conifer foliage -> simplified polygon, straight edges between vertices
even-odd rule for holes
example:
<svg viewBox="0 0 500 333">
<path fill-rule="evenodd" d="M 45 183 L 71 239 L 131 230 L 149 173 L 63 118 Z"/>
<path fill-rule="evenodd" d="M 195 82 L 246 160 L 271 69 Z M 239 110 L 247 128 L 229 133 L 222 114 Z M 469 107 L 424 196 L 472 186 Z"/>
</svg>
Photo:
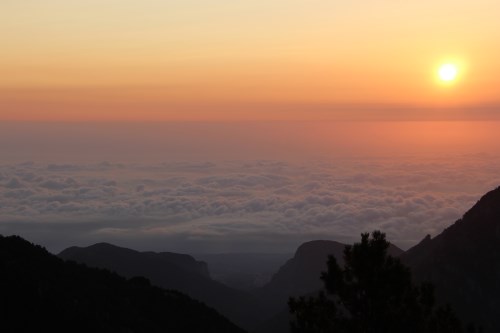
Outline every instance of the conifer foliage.
<svg viewBox="0 0 500 333">
<path fill-rule="evenodd" d="M 439 307 L 435 305 L 433 285 L 426 283 L 416 286 L 412 283 L 411 272 L 399 259 L 388 256 L 387 251 L 390 244 L 385 238 L 385 234 L 375 230 L 371 235 L 367 233 L 361 235 L 361 242 L 345 248 L 344 253 L 345 266 L 340 268 L 334 256 L 328 256 L 327 271 L 322 274 L 325 290 L 313 297 L 290 298 L 289 308 L 294 317 L 291 327 L 293 333 L 324 333 L 328 332 L 355 333 L 447 333 L 476 332 L 474 326 L 464 330 L 460 321 L 449 306 Z"/>
</svg>

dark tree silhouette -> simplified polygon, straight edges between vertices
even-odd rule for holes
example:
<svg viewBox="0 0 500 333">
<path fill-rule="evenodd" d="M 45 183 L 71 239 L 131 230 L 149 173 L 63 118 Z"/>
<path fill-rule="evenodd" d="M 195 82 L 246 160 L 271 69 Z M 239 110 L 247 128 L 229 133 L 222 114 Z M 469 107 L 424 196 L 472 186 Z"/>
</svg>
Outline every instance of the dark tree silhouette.
<svg viewBox="0 0 500 333">
<path fill-rule="evenodd" d="M 371 236 L 367 233 L 361 235 L 361 242 L 345 248 L 344 253 L 345 266 L 341 269 L 334 256 L 329 256 L 327 264 L 328 270 L 321 275 L 326 290 L 313 297 L 290 298 L 289 303 L 290 311 L 295 317 L 291 324 L 292 333 L 321 333 L 325 332 L 360 333 L 456 333 L 465 332 L 461 323 L 450 307 L 435 307 L 433 285 L 426 283 L 417 286 L 413 285 L 410 270 L 397 259 L 388 255 L 387 250 L 390 244 L 385 238 L 385 234 L 375 230 Z M 475 328 L 471 326 L 467 332 L 476 332 Z"/>
</svg>

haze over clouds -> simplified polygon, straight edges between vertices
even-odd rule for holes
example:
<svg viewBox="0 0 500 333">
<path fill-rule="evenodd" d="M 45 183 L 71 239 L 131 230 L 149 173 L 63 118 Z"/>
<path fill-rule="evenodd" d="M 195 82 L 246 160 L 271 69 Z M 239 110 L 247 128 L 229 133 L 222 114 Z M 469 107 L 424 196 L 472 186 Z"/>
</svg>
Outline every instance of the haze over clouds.
<svg viewBox="0 0 500 333">
<path fill-rule="evenodd" d="M 165 123 L 161 124 L 93 123 L 0 123 L 0 149 L 3 153 L 0 168 L 0 234 L 19 234 L 56 251 L 71 245 L 87 245 L 101 240 L 138 248 L 190 252 L 291 252 L 303 241 L 325 238 L 348 242 L 358 239 L 361 232 L 382 229 L 398 245 L 404 248 L 413 245 L 429 233 L 435 235 L 456 220 L 484 193 L 500 184 L 499 124 L 475 122 L 414 122 L 278 123 Z"/>
</svg>

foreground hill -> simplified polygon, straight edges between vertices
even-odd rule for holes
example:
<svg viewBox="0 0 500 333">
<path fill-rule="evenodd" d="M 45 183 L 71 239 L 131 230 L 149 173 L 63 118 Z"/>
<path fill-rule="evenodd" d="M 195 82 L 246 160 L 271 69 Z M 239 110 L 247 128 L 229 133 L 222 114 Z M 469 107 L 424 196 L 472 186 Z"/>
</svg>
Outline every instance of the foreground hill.
<svg viewBox="0 0 500 333">
<path fill-rule="evenodd" d="M 143 276 L 149 279 L 152 284 L 165 288 L 178 290 L 209 305 L 238 325 L 248 329 L 253 327 L 267 316 L 265 304 L 257 301 L 254 297 L 242 291 L 232 289 L 209 278 L 207 266 L 202 262 L 197 261 L 190 256 L 172 253 L 141 252 L 104 243 L 100 243 L 87 247 L 71 247 L 61 252 L 58 257 L 68 260 L 72 260 L 89 266 L 108 269 L 126 277 Z"/>
<path fill-rule="evenodd" d="M 427 280 L 432 282 L 436 287 L 437 298 L 451 303 L 461 317 L 465 320 L 473 321 L 483 325 L 487 332 L 500 332 L 500 187 L 483 196 L 463 217 L 433 239 L 428 236 L 420 243 L 406 252 L 402 257 L 403 261 L 410 266 L 415 277 L 419 280 Z"/>
<path fill-rule="evenodd" d="M 106 270 L 94 269 L 72 262 L 65 262 L 40 247 L 32 244 L 16 236 L 6 237 L 0 236 L 0 319 L 2 332 L 27 332 L 31 331 L 58 332 L 218 332 L 236 333 L 244 332 L 212 309 L 176 291 L 168 291 L 150 285 L 148 279 L 136 277 L 128 280 Z"/>
</svg>

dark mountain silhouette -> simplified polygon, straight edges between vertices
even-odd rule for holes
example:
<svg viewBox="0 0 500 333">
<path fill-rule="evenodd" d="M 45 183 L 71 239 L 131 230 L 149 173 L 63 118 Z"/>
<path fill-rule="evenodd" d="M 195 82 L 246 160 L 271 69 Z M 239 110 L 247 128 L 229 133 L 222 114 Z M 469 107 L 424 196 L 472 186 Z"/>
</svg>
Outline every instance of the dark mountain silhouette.
<svg viewBox="0 0 500 333">
<path fill-rule="evenodd" d="M 343 252 L 346 245 L 335 241 L 325 240 L 317 240 L 304 243 L 298 247 L 293 258 L 289 259 L 278 271 L 272 278 L 270 282 L 255 292 L 260 298 L 264 299 L 269 306 L 273 315 L 265 322 L 260 325 L 255 331 L 261 333 L 271 333 L 288 332 L 290 316 L 287 303 L 290 297 L 295 296 L 311 295 L 323 288 L 323 283 L 320 277 L 322 272 L 326 271 L 328 256 L 331 255 L 335 256 L 339 263 L 343 265 Z M 404 251 L 391 244 L 388 251 L 391 256 L 400 256 Z"/>
<path fill-rule="evenodd" d="M 402 257 L 403 261 L 411 267 L 415 278 L 419 280 L 428 280 L 436 286 L 436 296 L 441 300 L 449 302 L 465 321 L 473 321 L 484 326 L 486 332 L 500 332 L 500 187 L 485 195 L 460 219 L 433 239 L 428 236 L 417 245 L 406 252 Z"/>
<path fill-rule="evenodd" d="M 346 245 L 335 241 L 323 240 L 316 240 L 307 242 L 299 246 L 293 258 L 288 260 L 271 279 L 271 281 L 258 291 L 258 294 L 265 298 L 269 303 L 277 309 L 285 308 L 289 297 L 304 295 L 320 289 L 324 286 L 320 278 L 322 272 L 326 271 L 328 255 L 334 255 L 340 264 L 343 265 L 343 252 Z M 399 256 L 403 251 L 392 244 L 389 249 L 389 254 L 393 256 Z"/>
<path fill-rule="evenodd" d="M 67 260 L 81 261 L 88 260 L 92 260 L 94 265 L 99 267 L 103 266 L 112 260 L 114 265 L 127 275 L 134 274 L 126 271 L 132 269 L 130 263 L 141 264 L 145 266 L 149 266 L 153 263 L 168 266 L 175 270 L 179 270 L 200 275 L 208 278 L 210 277 L 207 264 L 202 261 L 198 261 L 189 255 L 169 252 L 163 252 L 159 253 L 151 252 L 140 252 L 106 243 L 98 243 L 85 248 L 79 247 L 71 247 L 64 250 L 57 255 L 61 258 Z"/>
<path fill-rule="evenodd" d="M 322 288 L 322 282 L 320 279 L 321 272 L 325 271 L 328 255 L 333 255 L 341 260 L 345 245 L 335 241 L 317 240 L 304 243 L 298 247 L 293 258 L 289 259 L 278 271 L 267 285 L 263 287 L 262 291 L 266 294 L 282 295 L 283 301 L 285 306 L 289 297 L 301 295 Z"/>
<path fill-rule="evenodd" d="M 0 325 L 2 332 L 153 332 L 244 332 L 215 311 L 179 292 L 166 290 L 151 286 L 148 280 L 142 277 L 135 277 L 128 280 L 106 270 L 91 268 L 72 262 L 66 262 L 49 253 L 41 247 L 32 244 L 17 236 L 0 237 Z"/>
<path fill-rule="evenodd" d="M 126 277 L 143 276 L 149 279 L 152 284 L 165 288 L 178 290 L 196 299 L 204 302 L 218 311 L 241 327 L 248 329 L 252 328 L 267 316 L 266 306 L 251 295 L 239 290 L 235 290 L 211 279 L 208 275 L 206 264 L 195 260 L 191 256 L 172 253 L 141 252 L 104 243 L 100 243 L 85 248 L 75 247 L 68 248 L 59 254 L 61 258 L 87 264 L 88 266 L 108 269 Z"/>
</svg>

